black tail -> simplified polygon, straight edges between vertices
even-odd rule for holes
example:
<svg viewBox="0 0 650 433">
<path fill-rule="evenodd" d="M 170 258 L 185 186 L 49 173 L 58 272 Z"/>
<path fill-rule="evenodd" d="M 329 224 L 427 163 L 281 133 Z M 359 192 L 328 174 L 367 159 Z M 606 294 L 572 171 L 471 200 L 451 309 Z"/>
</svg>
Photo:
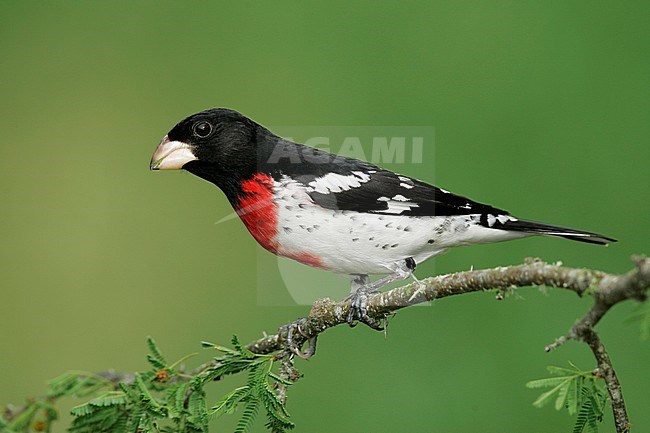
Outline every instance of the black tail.
<svg viewBox="0 0 650 433">
<path fill-rule="evenodd" d="M 513 219 L 497 226 L 493 226 L 493 228 L 544 235 L 559 237 L 582 242 L 602 245 L 606 245 L 613 242 L 617 242 L 617 240 L 609 237 L 594 233 L 557 226 L 520 219 L 515 220 Z"/>
</svg>

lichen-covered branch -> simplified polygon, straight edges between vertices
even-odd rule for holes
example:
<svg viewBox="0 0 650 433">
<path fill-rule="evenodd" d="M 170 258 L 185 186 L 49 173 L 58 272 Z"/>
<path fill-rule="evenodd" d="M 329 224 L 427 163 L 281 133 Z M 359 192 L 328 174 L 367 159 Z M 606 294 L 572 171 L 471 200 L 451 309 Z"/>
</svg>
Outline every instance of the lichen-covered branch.
<svg viewBox="0 0 650 433">
<path fill-rule="evenodd" d="M 481 270 L 474 270 L 428 278 L 369 297 L 368 313 L 371 318 L 380 321 L 395 311 L 409 306 L 450 296 L 495 289 L 506 290 L 529 286 L 544 286 L 570 290 L 581 296 L 589 294 L 595 302 L 585 316 L 573 325 L 567 334 L 545 348 L 547 352 L 572 339 L 585 342 L 593 352 L 610 394 L 617 432 L 629 432 L 629 424 L 621 389 L 610 359 L 594 327 L 611 307 L 622 301 L 630 299 L 645 301 L 650 283 L 650 261 L 645 257 L 633 257 L 636 267 L 625 274 L 619 275 L 593 270 L 564 267 L 558 264 L 548 264 L 536 259 L 527 259 L 523 265 Z M 308 316 L 301 321 L 299 331 L 292 336 L 293 344 L 299 347 L 306 342 L 313 339 L 329 328 L 347 323 L 349 302 L 336 302 L 327 298 L 315 301 Z M 283 361 L 287 369 L 292 368 L 292 358 L 286 355 L 291 349 L 286 343 L 288 333 L 284 331 L 277 334 L 266 336 L 250 343 L 246 347 L 253 352 L 262 354 L 283 351 Z"/>
<path fill-rule="evenodd" d="M 129 419 L 131 412 L 149 411 L 149 421 L 177 416 L 195 425 L 195 431 L 207 431 L 209 418 L 201 386 L 224 375 L 247 371 L 261 371 L 265 375 L 260 383 L 254 375 L 247 389 L 255 389 L 256 394 L 242 394 L 240 389 L 226 395 L 224 403 L 212 408 L 213 412 L 242 403 L 259 405 L 262 400 L 276 431 L 284 431 L 293 426 L 284 409 L 287 387 L 301 376 L 294 366 L 294 353 L 307 358 L 314 354 L 317 337 L 329 328 L 348 323 L 349 301 L 336 302 L 329 299 L 323 299 L 314 303 L 308 316 L 281 328 L 278 333 L 261 338 L 246 345 L 246 349 L 260 355 L 273 354 L 262 358 L 265 368 L 256 370 L 257 358 L 241 347 L 237 339 L 233 339 L 234 350 L 213 346 L 227 354 L 188 371 L 183 364 L 184 358 L 171 365 L 167 363 L 151 338 L 147 340 L 151 353 L 147 358 L 155 369 L 144 373 L 122 373 L 111 371 L 96 374 L 80 372 L 67 373 L 50 382 L 50 392 L 41 398 L 31 399 L 22 407 L 6 407 L 0 418 L 0 432 L 8 424 L 11 431 L 21 431 L 35 420 L 34 429 L 45 430 L 56 417 L 56 410 L 47 411 L 45 421 L 36 418 L 38 408 L 51 407 L 51 401 L 66 395 L 89 396 L 97 391 L 96 385 L 110 393 L 97 397 L 102 404 L 91 401 L 81 406 L 92 412 L 106 410 L 115 421 Z M 593 300 L 591 307 L 565 334 L 546 347 L 548 352 L 571 340 L 583 342 L 591 349 L 598 366 L 593 375 L 604 380 L 609 394 L 617 433 L 629 433 L 630 426 L 621 387 L 608 353 L 595 328 L 604 315 L 617 303 L 631 299 L 645 302 L 650 284 L 650 259 L 636 256 L 634 269 L 620 276 L 593 270 L 563 267 L 559 264 L 548 264 L 536 259 L 527 259 L 524 265 L 461 272 L 429 278 L 368 297 L 368 314 L 373 321 L 380 322 L 395 311 L 409 306 L 450 296 L 481 291 L 496 291 L 497 298 L 519 287 L 536 286 L 554 287 L 574 292 L 579 296 L 590 296 Z M 148 394 L 157 391 L 166 403 L 175 405 L 173 411 L 162 410 Z M 75 420 L 77 426 L 94 420 L 79 408 Z M 275 361 L 281 363 L 276 375 L 270 369 Z M 301 348 L 309 342 L 309 349 L 304 353 Z M 175 392 L 170 395 L 167 388 L 172 388 Z M 269 379 L 274 383 L 271 391 Z"/>
</svg>

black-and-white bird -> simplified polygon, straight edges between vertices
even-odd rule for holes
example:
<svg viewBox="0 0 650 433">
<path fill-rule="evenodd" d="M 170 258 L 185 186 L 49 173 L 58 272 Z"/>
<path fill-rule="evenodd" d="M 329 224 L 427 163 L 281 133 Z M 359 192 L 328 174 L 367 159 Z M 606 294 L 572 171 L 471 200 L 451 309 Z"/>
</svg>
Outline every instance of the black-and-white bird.
<svg viewBox="0 0 650 433">
<path fill-rule="evenodd" d="M 369 293 L 388 283 L 409 277 L 418 264 L 453 247 L 511 240 L 536 235 L 554 236 L 589 243 L 605 245 L 616 240 L 598 234 L 515 218 L 506 211 L 459 196 L 421 181 L 386 170 L 367 162 L 332 154 L 283 139 L 250 119 L 233 110 L 217 108 L 191 115 L 174 126 L 159 144 L 151 160 L 150 170 L 184 169 L 220 187 L 248 230 L 261 246 L 275 254 L 296 260 L 307 265 L 351 276 L 353 292 L 350 320 L 368 321 L 363 302 Z M 368 276 L 374 274 L 387 275 L 377 281 L 369 282 Z"/>
</svg>

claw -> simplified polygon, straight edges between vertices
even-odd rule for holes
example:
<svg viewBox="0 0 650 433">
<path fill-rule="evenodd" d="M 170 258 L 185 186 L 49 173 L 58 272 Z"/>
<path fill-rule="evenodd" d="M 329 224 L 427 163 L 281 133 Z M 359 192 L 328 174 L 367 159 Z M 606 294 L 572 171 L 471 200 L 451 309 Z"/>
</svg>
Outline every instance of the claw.
<svg viewBox="0 0 650 433">
<path fill-rule="evenodd" d="M 352 294 L 345 300 L 350 300 L 350 310 L 348 314 L 347 321 L 350 326 L 354 326 L 355 320 L 362 322 L 376 330 L 384 330 L 385 326 L 385 317 L 380 320 L 369 317 L 367 310 L 368 296 L 372 294 L 378 293 L 380 288 L 395 281 L 400 281 L 405 279 L 412 275 L 416 267 L 416 263 L 413 257 L 409 257 L 395 264 L 393 273 L 373 282 L 369 282 L 368 275 L 353 275 L 351 283 L 351 288 Z M 425 289 L 421 285 L 411 299 Z"/>
<path fill-rule="evenodd" d="M 308 348 L 303 352 L 293 347 L 290 350 L 295 354 L 301 358 L 304 359 L 308 359 L 313 356 L 316 352 L 317 335 L 308 339 Z"/>
<path fill-rule="evenodd" d="M 278 331 L 280 335 L 285 334 L 285 344 L 291 353 L 296 355 L 303 359 L 307 359 L 314 355 L 316 351 L 317 336 L 310 337 L 305 334 L 302 328 L 306 325 L 306 318 L 302 318 L 288 324 L 280 326 Z M 301 348 L 306 339 L 308 347 L 304 353 Z M 298 341 L 294 341 L 294 337 L 297 333 L 303 338 L 297 338 Z"/>
<path fill-rule="evenodd" d="M 384 325 L 381 323 L 385 321 L 379 321 L 369 316 L 367 307 L 369 294 L 371 295 L 379 292 L 376 290 L 364 290 L 363 288 L 359 288 L 356 292 L 345 298 L 350 301 L 350 306 L 347 318 L 347 322 L 350 327 L 356 326 L 357 322 L 363 323 L 375 330 L 384 330 Z"/>
</svg>

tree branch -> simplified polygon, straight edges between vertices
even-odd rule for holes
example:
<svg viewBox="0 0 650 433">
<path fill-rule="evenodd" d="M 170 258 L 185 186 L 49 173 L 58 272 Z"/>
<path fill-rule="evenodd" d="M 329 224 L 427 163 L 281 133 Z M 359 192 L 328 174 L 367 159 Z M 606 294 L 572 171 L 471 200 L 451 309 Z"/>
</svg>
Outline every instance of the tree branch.
<svg viewBox="0 0 650 433">
<path fill-rule="evenodd" d="M 547 353 L 570 340 L 582 341 L 587 344 L 593 353 L 598 366 L 595 374 L 604 379 L 611 401 L 617 433 L 628 433 L 630 427 L 621 387 L 608 354 L 594 327 L 613 306 L 628 299 L 647 301 L 647 291 L 650 286 L 650 261 L 645 257 L 633 257 L 636 267 L 626 274 L 616 275 L 593 270 L 570 268 L 544 263 L 537 259 L 527 259 L 523 265 L 482 270 L 474 270 L 428 278 L 421 281 L 370 296 L 368 302 L 368 315 L 378 322 L 398 310 L 412 305 L 456 295 L 480 291 L 497 290 L 497 298 L 502 298 L 503 292 L 526 286 L 548 286 L 573 291 L 579 296 L 590 295 L 595 301 L 587 313 L 570 328 L 568 332 L 546 347 Z M 318 335 L 330 328 L 346 323 L 350 306 L 348 301 L 336 302 L 328 298 L 315 301 L 308 316 L 293 323 L 295 327 L 283 327 L 277 334 L 265 336 L 246 345 L 247 349 L 258 354 L 276 353 L 275 358 L 281 362 L 279 371 L 280 377 L 289 382 L 295 382 L 300 376 L 293 364 L 293 356 L 305 342 L 309 341 L 312 349 L 307 355 L 312 355 Z M 113 384 L 134 382 L 135 375 L 110 371 L 95 374 Z M 213 360 L 173 379 L 182 382 L 218 366 L 221 361 Z M 3 415 L 4 421 L 10 421 L 20 415 L 29 405 L 18 408 L 6 407 Z M 280 402 L 284 404 L 286 400 L 286 385 L 279 383 L 276 393 Z M 288 334 L 292 332 L 292 343 L 288 342 Z"/>
<path fill-rule="evenodd" d="M 611 307 L 624 300 L 633 299 L 639 301 L 647 300 L 647 290 L 650 286 L 650 261 L 645 257 L 632 257 L 637 267 L 625 274 L 618 275 L 592 270 L 563 267 L 559 264 L 547 264 L 537 259 L 527 259 L 524 265 L 461 272 L 429 278 L 371 296 L 368 303 L 368 315 L 379 322 L 395 311 L 412 305 L 456 295 L 489 290 L 507 290 L 529 286 L 544 286 L 570 290 L 582 297 L 587 293 L 594 298 L 594 304 L 584 317 L 574 324 L 567 334 L 546 347 L 547 352 L 570 340 L 583 341 L 590 347 L 597 361 L 599 372 L 604 379 L 611 398 L 617 433 L 629 432 L 629 422 L 621 389 L 610 359 L 594 327 Z M 299 347 L 309 340 L 313 341 L 319 334 L 332 327 L 347 323 L 347 317 L 350 306 L 348 302 L 336 302 L 326 297 L 314 303 L 308 316 L 299 322 L 299 332 L 292 335 L 292 344 Z M 283 330 L 277 334 L 267 336 L 249 343 L 246 347 L 253 352 L 263 354 L 282 351 L 281 359 L 285 370 L 295 372 L 291 350 L 287 342 L 287 331 Z"/>
</svg>

